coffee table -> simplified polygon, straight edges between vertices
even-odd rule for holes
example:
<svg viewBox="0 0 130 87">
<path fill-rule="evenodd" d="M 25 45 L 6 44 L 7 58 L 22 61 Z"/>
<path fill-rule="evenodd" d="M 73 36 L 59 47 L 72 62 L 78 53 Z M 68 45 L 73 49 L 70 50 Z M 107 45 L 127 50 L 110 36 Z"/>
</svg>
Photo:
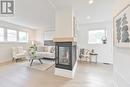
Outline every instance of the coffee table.
<svg viewBox="0 0 130 87">
<path fill-rule="evenodd" d="M 32 58 L 30 59 L 31 63 L 30 61 L 30 65 L 31 67 L 34 60 L 39 60 L 40 63 L 43 64 L 41 60 L 43 58 L 38 58 L 34 57 L 36 58 Z"/>
</svg>

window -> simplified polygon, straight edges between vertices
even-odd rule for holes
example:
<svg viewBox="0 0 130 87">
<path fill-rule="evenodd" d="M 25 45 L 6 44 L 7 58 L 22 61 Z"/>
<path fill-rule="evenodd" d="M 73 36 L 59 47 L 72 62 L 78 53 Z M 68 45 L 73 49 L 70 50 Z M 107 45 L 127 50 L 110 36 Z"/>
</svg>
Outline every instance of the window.
<svg viewBox="0 0 130 87">
<path fill-rule="evenodd" d="M 7 41 L 13 41 L 11 42 L 17 41 L 17 31 L 15 30 L 8 29 L 7 32 Z"/>
<path fill-rule="evenodd" d="M 4 28 L 0 28 L 0 42 L 4 41 Z"/>
<path fill-rule="evenodd" d="M 7 42 L 5 41 L 12 42 L 27 42 L 28 40 L 28 33 L 26 32 L 17 30 L 9 29 L 1 27 L 0 28 L 0 42 Z"/>
<path fill-rule="evenodd" d="M 89 39 L 88 37 L 88 43 L 91 44 L 102 44 L 103 43 L 102 40 L 103 37 L 107 35 L 105 35 L 105 30 L 101 29 L 103 30 L 89 30 L 88 33 L 89 37 L 88 35 Z"/>
<path fill-rule="evenodd" d="M 28 40 L 28 36 L 27 32 L 19 31 L 19 42 L 27 42 Z"/>
</svg>

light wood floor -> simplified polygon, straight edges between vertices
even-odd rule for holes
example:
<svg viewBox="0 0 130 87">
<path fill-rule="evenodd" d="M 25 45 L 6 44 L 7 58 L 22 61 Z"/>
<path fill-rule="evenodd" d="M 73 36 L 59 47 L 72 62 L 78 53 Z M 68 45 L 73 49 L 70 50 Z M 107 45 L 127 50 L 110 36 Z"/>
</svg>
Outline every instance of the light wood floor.
<svg viewBox="0 0 130 87">
<path fill-rule="evenodd" d="M 78 62 L 78 67 L 76 72 L 75 77 L 74 79 L 70 79 L 57 76 L 56 77 L 53 73 L 54 71 L 53 67 L 46 71 L 40 71 L 28 68 L 27 67 L 15 64 L 11 64 L 0 66 L 0 87 L 113 87 L 113 82 L 112 69 L 112 65 L 96 64 L 88 64 L 84 62 Z"/>
</svg>

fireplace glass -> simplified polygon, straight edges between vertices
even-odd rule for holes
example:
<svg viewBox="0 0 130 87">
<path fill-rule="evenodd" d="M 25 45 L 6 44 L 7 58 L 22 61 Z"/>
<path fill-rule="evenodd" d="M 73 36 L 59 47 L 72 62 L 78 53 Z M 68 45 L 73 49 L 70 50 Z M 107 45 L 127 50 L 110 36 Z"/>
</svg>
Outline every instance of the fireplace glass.
<svg viewBox="0 0 130 87">
<path fill-rule="evenodd" d="M 69 61 L 70 53 L 69 55 L 70 50 L 69 52 L 69 47 L 59 47 L 59 64 L 69 65 L 70 63 L 70 59 Z"/>
<path fill-rule="evenodd" d="M 56 66 L 54 67 L 58 68 L 70 70 L 72 70 L 73 67 L 76 61 L 76 43 L 68 42 L 56 42 L 55 45 L 55 58 L 56 56 L 55 60 Z"/>
</svg>

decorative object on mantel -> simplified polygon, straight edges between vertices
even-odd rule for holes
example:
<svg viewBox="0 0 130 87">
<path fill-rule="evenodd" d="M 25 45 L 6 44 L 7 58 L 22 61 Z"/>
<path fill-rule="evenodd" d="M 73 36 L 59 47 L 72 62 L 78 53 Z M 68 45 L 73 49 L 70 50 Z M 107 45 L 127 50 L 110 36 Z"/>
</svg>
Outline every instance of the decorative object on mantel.
<svg viewBox="0 0 130 87">
<path fill-rule="evenodd" d="M 128 4 L 125 8 L 120 11 L 114 18 L 113 20 L 114 22 L 114 42 L 115 46 L 119 47 L 123 47 L 130 48 L 130 4 Z"/>
</svg>

